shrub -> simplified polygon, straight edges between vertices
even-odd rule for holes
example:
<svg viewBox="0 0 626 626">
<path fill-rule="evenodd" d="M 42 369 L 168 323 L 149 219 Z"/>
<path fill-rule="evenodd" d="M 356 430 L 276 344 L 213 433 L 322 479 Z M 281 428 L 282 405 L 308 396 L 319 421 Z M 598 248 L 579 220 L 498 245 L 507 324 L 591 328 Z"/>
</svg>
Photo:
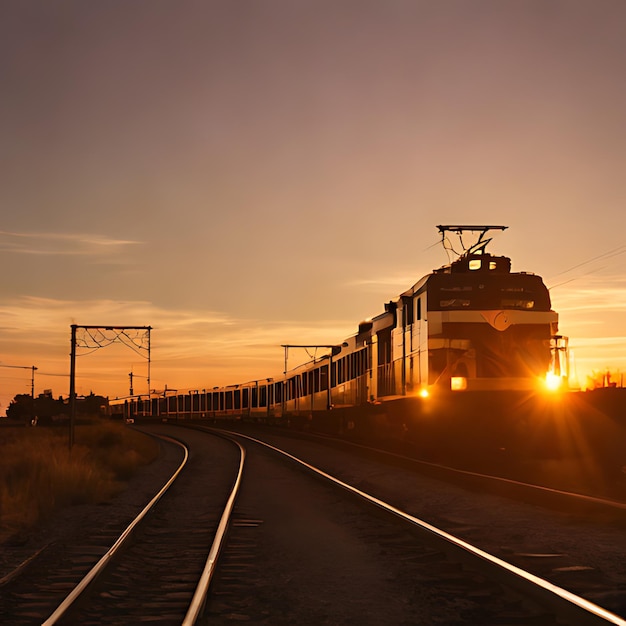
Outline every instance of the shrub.
<svg viewBox="0 0 626 626">
<path fill-rule="evenodd" d="M 69 453 L 67 429 L 49 428 L 3 428 L 0 432 L 0 541 L 41 521 L 60 508 L 76 504 L 90 504 L 107 502 L 124 488 L 124 484 L 140 466 L 152 462 L 158 454 L 158 444 L 148 436 L 117 423 L 101 420 L 75 427 L 75 444 Z"/>
</svg>

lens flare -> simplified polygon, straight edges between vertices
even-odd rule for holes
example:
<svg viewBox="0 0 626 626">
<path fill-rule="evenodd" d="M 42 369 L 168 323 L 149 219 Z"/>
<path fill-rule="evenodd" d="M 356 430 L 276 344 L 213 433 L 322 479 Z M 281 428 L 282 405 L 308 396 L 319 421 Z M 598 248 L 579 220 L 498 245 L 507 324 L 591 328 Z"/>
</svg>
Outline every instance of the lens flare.
<svg viewBox="0 0 626 626">
<path fill-rule="evenodd" d="M 548 372 L 544 382 L 545 388 L 549 391 L 555 392 L 561 389 L 563 383 L 563 379 L 559 376 L 558 376 L 551 372 Z"/>
</svg>

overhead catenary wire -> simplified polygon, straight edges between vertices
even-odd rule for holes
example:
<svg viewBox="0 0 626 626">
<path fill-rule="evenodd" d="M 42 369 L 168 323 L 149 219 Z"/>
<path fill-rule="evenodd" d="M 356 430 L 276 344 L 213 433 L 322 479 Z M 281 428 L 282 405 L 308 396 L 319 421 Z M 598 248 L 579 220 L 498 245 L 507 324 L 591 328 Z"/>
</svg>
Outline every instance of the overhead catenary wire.
<svg viewBox="0 0 626 626">
<path fill-rule="evenodd" d="M 574 265 L 553 275 L 552 277 L 545 279 L 548 281 L 559 276 L 561 276 L 580 268 L 600 260 L 610 259 L 626 253 L 626 245 L 621 245 L 606 252 L 595 256 Z M 592 269 L 550 287 L 551 290 L 572 282 L 581 278 L 604 270 L 608 266 L 605 265 Z"/>
</svg>

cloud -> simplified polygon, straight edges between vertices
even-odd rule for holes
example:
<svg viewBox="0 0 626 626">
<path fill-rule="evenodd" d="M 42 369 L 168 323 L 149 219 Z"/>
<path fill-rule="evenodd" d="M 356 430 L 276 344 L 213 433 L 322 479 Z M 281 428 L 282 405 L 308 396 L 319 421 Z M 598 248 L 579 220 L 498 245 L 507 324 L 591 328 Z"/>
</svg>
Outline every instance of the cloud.
<svg viewBox="0 0 626 626">
<path fill-rule="evenodd" d="M 614 311 L 623 312 L 626 308 L 626 276 L 611 275 L 609 276 L 594 276 L 585 278 L 585 286 L 579 287 L 570 285 L 557 291 L 551 290 L 551 296 L 554 308 L 560 313 L 568 313 L 575 314 L 582 313 L 586 315 L 592 312 L 596 313 Z"/>
<path fill-rule="evenodd" d="M 376 292 L 393 293 L 404 291 L 416 282 L 414 273 L 410 275 L 405 275 L 372 277 L 352 280 L 344 284 L 348 287 L 364 287 Z"/>
<path fill-rule="evenodd" d="M 8 252 L 17 254 L 38 255 L 55 255 L 70 256 L 108 254 L 118 251 L 121 247 L 142 244 L 140 241 L 121 239 L 114 239 L 99 235 L 71 233 L 21 233 L 5 231 L 0 231 L 0 252 Z"/>
<path fill-rule="evenodd" d="M 322 320 L 314 323 L 289 320 L 275 320 L 270 323 L 252 318 L 237 318 L 222 311 L 182 310 L 162 308 L 146 301 L 100 299 L 83 301 L 25 296 L 0 303 L 0 342 L 3 346 L 2 363 L 28 366 L 22 355 L 27 354 L 37 368 L 36 391 L 51 387 L 67 393 L 66 382 L 47 381 L 47 376 L 68 377 L 71 325 L 107 327 L 118 326 L 151 326 L 151 388 L 203 388 L 277 375 L 284 367 L 284 344 L 312 345 L 339 343 L 357 330 L 353 323 L 340 320 Z M 79 328 L 80 348 L 77 352 L 77 382 L 79 394 L 91 391 L 119 397 L 128 391 L 128 373 L 132 371 L 138 376 L 137 387 L 147 378 L 147 350 L 137 347 L 145 339 L 129 331 L 133 338 L 124 345 L 118 341 L 113 342 L 114 333 L 95 331 L 92 343 Z M 289 367 L 309 361 L 314 350 L 293 349 L 289 351 Z M 3 389 L 2 405 L 6 406 L 15 393 L 12 389 Z M 325 352 L 318 350 L 318 356 Z"/>
</svg>

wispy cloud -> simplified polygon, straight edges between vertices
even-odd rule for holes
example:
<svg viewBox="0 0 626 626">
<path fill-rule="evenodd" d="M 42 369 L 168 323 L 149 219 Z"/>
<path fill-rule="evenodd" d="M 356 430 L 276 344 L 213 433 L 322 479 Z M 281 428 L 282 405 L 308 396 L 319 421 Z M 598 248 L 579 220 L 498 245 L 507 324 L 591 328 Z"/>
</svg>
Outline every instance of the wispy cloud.
<svg viewBox="0 0 626 626">
<path fill-rule="evenodd" d="M 394 290 L 398 292 L 404 291 L 416 282 L 414 273 L 413 275 L 406 274 L 404 275 L 371 277 L 353 280 L 344 284 L 349 287 L 368 288 L 375 292 L 394 293 Z"/>
<path fill-rule="evenodd" d="M 615 275 L 610 276 L 595 276 L 586 278 L 584 286 L 579 286 L 572 284 L 551 291 L 551 295 L 555 309 L 563 313 L 582 313 L 616 311 L 622 312 L 626 310 L 626 277 Z"/>
<path fill-rule="evenodd" d="M 335 320 L 322 320 L 315 323 L 284 320 L 265 321 L 235 317 L 223 311 L 181 310 L 160 308 L 147 301 L 90 300 L 86 301 L 33 297 L 22 297 L 0 303 L 0 343 L 3 347 L 2 361 L 6 364 L 30 365 L 22 362 L 24 354 L 29 354 L 38 370 L 37 377 L 45 387 L 51 386 L 44 376 L 68 376 L 71 324 L 98 326 L 151 326 L 152 387 L 188 388 L 238 383 L 250 379 L 275 375 L 283 370 L 284 360 L 283 344 L 313 345 L 340 342 L 357 330 L 351 321 Z M 83 382 L 84 390 L 122 396 L 127 390 L 127 374 L 132 368 L 139 379 L 148 375 L 145 354 L 136 353 L 117 343 L 104 349 L 80 351 L 77 375 Z M 314 350 L 293 349 L 289 353 L 289 367 L 308 361 Z M 0 398 L 2 406 L 10 401 L 11 397 Z M 67 391 L 63 386 L 51 383 L 63 393 Z"/>
<path fill-rule="evenodd" d="M 68 256 L 105 254 L 116 251 L 125 246 L 142 244 L 135 240 L 110 238 L 100 235 L 73 233 L 36 233 L 0 231 L 0 252 L 8 252 L 17 254 L 38 255 L 57 255 Z"/>
</svg>

